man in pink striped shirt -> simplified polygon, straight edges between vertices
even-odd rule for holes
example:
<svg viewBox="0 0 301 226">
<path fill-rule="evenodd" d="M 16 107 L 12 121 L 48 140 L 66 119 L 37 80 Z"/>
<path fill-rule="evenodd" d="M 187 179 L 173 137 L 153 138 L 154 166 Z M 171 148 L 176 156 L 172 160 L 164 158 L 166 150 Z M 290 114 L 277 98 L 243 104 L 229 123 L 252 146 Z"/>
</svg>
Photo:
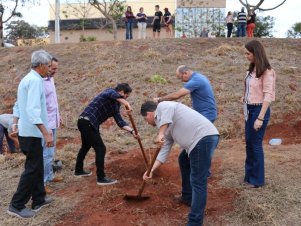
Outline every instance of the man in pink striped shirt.
<svg viewBox="0 0 301 226">
<path fill-rule="evenodd" d="M 58 60 L 53 57 L 51 61 L 51 66 L 49 71 L 49 75 L 44 79 L 44 89 L 45 93 L 47 110 L 48 122 L 48 128 L 53 132 L 54 146 L 50 147 L 43 146 L 44 169 L 44 181 L 46 193 L 50 194 L 52 192 L 50 188 L 46 186 L 46 183 L 51 181 L 56 182 L 62 181 L 62 178 L 58 176 L 54 177 L 52 165 L 56 148 L 56 130 L 60 124 L 60 117 L 57 97 L 56 90 L 54 82 L 54 75 L 57 71 L 58 67 Z"/>
</svg>

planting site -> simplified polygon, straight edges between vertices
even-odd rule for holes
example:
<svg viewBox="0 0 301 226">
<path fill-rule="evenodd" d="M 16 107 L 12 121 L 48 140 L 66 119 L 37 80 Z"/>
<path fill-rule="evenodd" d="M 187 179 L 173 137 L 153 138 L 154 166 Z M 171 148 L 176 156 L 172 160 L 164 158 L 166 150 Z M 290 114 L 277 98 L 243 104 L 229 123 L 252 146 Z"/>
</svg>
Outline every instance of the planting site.
<svg viewBox="0 0 301 226">
<path fill-rule="evenodd" d="M 32 219 L 21 219 L 9 216 L 6 212 L 24 168 L 25 156 L 21 153 L 11 154 L 7 151 L 0 159 L 0 225 L 7 226 L 25 225 L 48 226 L 94 225 L 115 226 L 180 226 L 186 224 L 189 207 L 174 202 L 174 196 L 181 194 L 181 177 L 178 164 L 179 146 L 175 144 L 167 162 L 156 173 L 151 181 L 146 184 L 143 194 L 151 199 L 139 202 L 123 200 L 125 195 L 137 195 L 146 167 L 137 140 L 130 134 L 119 129 L 114 120 L 110 117 L 99 129 L 106 147 L 105 168 L 107 176 L 118 179 L 118 184 L 107 186 L 96 185 L 95 158 L 94 149 L 90 150 L 85 160 L 85 167 L 93 172 L 92 176 L 84 178 L 74 178 L 75 160 L 81 144 L 80 134 L 77 128 L 77 118 L 83 110 L 98 93 L 109 87 L 114 87 L 119 83 L 126 82 L 134 89 L 128 100 L 133 108 L 132 115 L 138 130 L 149 162 L 157 147 L 152 143 L 158 131 L 148 125 L 140 114 L 141 103 L 174 91 L 184 86 L 176 77 L 175 72 L 178 66 L 184 64 L 208 77 L 214 90 L 218 111 L 218 118 L 214 124 L 219 131 L 221 139 L 212 159 L 212 175 L 208 181 L 208 194 L 204 226 L 232 225 L 299 225 L 301 221 L 301 91 L 301 42 L 297 39 L 260 39 L 265 48 L 271 64 L 277 74 L 276 87 L 276 101 L 271 104 L 271 118 L 264 138 L 265 170 L 266 185 L 257 189 L 250 189 L 243 185 L 245 150 L 243 109 L 240 99 L 243 94 L 244 80 L 248 67 L 244 46 L 248 39 L 207 39 L 197 38 L 195 39 L 173 39 L 100 42 L 48 45 L 42 48 L 59 59 L 59 67 L 55 81 L 63 127 L 58 129 L 56 159 L 62 160 L 63 168 L 60 173 L 65 179 L 60 183 L 50 183 L 54 192 L 50 195 L 56 200 L 50 206 L 43 209 Z M 30 70 L 30 54 L 41 47 L 0 48 L 0 94 L 1 98 L 0 113 L 11 113 L 16 99 L 18 83 Z M 282 138 L 282 144 L 278 146 L 271 146 L 268 141 L 273 138 Z M 179 101 L 191 107 L 189 95 Z M 130 124 L 129 117 L 124 119 Z"/>
</svg>

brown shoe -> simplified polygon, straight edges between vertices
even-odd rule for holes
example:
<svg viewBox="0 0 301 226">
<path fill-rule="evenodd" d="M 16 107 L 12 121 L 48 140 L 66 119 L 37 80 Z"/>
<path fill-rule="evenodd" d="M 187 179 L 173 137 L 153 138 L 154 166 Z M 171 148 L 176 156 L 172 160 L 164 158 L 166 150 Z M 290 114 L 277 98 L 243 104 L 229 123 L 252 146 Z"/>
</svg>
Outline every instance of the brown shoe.
<svg viewBox="0 0 301 226">
<path fill-rule="evenodd" d="M 191 202 L 188 201 L 183 199 L 181 195 L 177 195 L 175 196 L 174 197 L 174 201 L 178 204 L 183 204 L 190 207 L 191 206 Z"/>
<path fill-rule="evenodd" d="M 62 182 L 63 181 L 63 177 L 61 175 L 57 175 L 49 182 Z"/>
<path fill-rule="evenodd" d="M 53 192 L 53 191 L 49 186 L 45 186 L 45 190 L 46 194 L 52 194 Z"/>
</svg>

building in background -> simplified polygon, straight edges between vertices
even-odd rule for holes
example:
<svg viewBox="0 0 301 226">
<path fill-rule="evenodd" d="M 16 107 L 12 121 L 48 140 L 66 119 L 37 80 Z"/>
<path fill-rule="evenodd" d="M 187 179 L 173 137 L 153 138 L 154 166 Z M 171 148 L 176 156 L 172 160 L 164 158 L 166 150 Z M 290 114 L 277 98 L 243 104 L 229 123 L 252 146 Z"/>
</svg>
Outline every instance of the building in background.
<svg viewBox="0 0 301 226">
<path fill-rule="evenodd" d="M 189 38 L 194 37 L 200 37 L 201 33 L 205 29 L 209 32 L 209 36 L 220 36 L 224 35 L 225 25 L 225 16 L 226 0 L 177 0 L 177 4 L 175 20 L 175 37 L 185 37 Z"/>
<path fill-rule="evenodd" d="M 147 27 L 147 38 L 152 38 L 152 29 L 151 22 L 152 22 L 155 10 L 155 5 L 159 5 L 162 12 L 164 13 L 164 8 L 168 8 L 171 14 L 175 16 L 174 24 L 175 28 L 175 37 L 182 37 L 183 33 L 185 33 L 186 37 L 199 37 L 201 32 L 204 27 L 212 34 L 217 31 L 220 27 L 224 26 L 226 0 L 155 0 L 129 0 L 124 4 L 127 6 L 131 6 L 135 15 L 139 12 L 139 8 L 143 6 L 145 14 L 148 16 Z M 79 13 L 75 13 L 75 8 L 80 8 L 80 4 L 72 4 L 71 7 L 65 4 L 61 4 L 60 13 L 61 43 L 70 43 L 79 42 L 82 36 L 102 41 L 106 41 L 113 40 L 113 35 L 111 29 L 99 29 L 103 26 L 105 19 L 98 10 L 91 6 L 87 6 L 85 18 Z M 48 25 L 50 36 L 50 42 L 54 44 L 54 23 L 55 25 L 54 5 L 50 5 L 49 14 L 49 21 Z M 124 22 L 122 19 L 118 24 L 118 40 L 125 40 L 125 33 Z M 135 22 L 133 31 L 134 39 L 137 39 L 137 25 Z M 160 38 L 165 38 L 165 27 L 162 26 Z M 84 31 L 82 25 L 84 20 L 85 22 Z"/>
</svg>

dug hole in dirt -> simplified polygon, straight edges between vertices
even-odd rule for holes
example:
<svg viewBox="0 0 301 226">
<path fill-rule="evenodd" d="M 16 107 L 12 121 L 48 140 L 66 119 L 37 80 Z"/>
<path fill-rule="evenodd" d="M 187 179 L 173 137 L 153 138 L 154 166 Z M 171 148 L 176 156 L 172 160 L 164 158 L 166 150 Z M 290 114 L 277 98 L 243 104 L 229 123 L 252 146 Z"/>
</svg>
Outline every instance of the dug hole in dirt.
<svg viewBox="0 0 301 226">
<path fill-rule="evenodd" d="M 168 162 L 161 167 L 156 174 L 151 182 L 146 184 L 143 194 L 151 199 L 139 202 L 130 202 L 124 200 L 124 195 L 129 194 L 137 194 L 142 182 L 142 176 L 146 169 L 140 149 L 134 149 L 125 154 L 114 154 L 106 156 L 106 172 L 108 176 L 118 179 L 118 184 L 109 186 L 100 186 L 96 185 L 95 167 L 93 167 L 93 176 L 80 179 L 65 186 L 65 188 L 57 192 L 55 196 L 62 196 L 69 199 L 76 197 L 80 199 L 79 204 L 69 213 L 63 217 L 58 225 L 62 226 L 73 225 L 103 225 L 107 226 L 132 225 L 185 225 L 190 208 L 174 202 L 173 196 L 181 193 L 181 182 L 180 173 L 178 167 L 178 149 L 172 150 Z M 212 223 L 219 216 L 233 209 L 234 201 L 239 192 L 235 189 L 229 189 L 223 188 L 218 184 L 221 179 L 219 174 L 221 163 L 221 159 L 215 158 L 212 167 L 213 176 L 209 179 L 206 218 L 210 218 Z M 149 154 L 153 155 L 155 151 L 146 149 Z M 89 161 L 93 161 L 92 157 Z"/>
</svg>

